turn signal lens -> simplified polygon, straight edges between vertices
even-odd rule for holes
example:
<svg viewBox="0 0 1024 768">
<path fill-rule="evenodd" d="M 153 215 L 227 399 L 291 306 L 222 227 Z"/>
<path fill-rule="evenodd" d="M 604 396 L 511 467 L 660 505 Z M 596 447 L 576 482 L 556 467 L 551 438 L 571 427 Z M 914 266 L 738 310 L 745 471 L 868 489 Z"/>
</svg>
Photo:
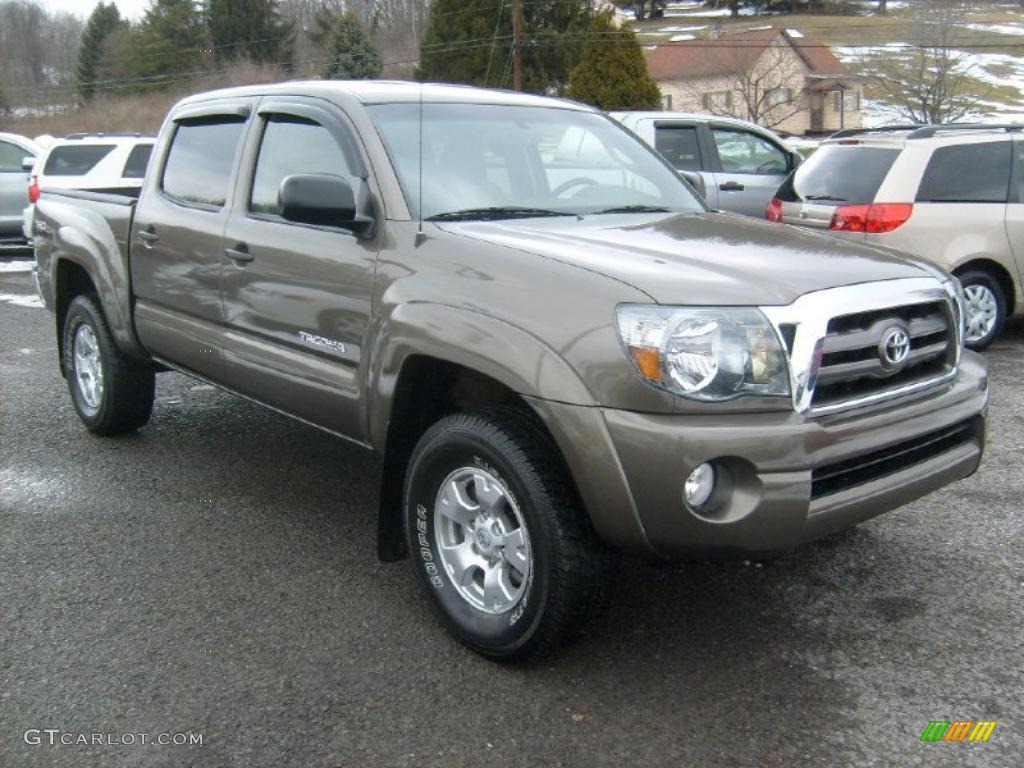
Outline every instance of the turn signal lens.
<svg viewBox="0 0 1024 768">
<path fill-rule="evenodd" d="M 33 174 L 28 190 L 28 194 L 29 202 L 33 204 L 38 202 L 40 194 L 40 190 L 37 176 Z"/>
<path fill-rule="evenodd" d="M 775 223 L 783 223 L 782 200 L 778 198 L 772 198 L 767 204 L 765 214 L 768 221 Z"/>
</svg>

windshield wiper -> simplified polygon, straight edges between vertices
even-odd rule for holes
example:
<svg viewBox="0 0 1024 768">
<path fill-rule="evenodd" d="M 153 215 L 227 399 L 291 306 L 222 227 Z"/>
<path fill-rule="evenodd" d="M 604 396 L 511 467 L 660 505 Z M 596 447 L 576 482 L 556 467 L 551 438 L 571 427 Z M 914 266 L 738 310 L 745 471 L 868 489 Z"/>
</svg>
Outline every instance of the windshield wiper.
<svg viewBox="0 0 1024 768">
<path fill-rule="evenodd" d="M 597 214 L 637 213 L 653 213 L 670 212 L 670 209 L 660 206 L 655 206 L 638 204 L 636 205 L 627 205 L 600 210 L 595 212 Z"/>
<path fill-rule="evenodd" d="M 809 195 L 803 198 L 804 200 L 811 201 L 825 201 L 844 202 L 848 202 L 846 198 L 838 197 L 825 194 L 820 195 Z"/>
<path fill-rule="evenodd" d="M 439 213 L 427 218 L 428 221 L 490 220 L 551 216 L 575 216 L 576 214 L 563 211 L 537 208 L 510 206 L 505 207 L 497 206 L 470 208 Z"/>
</svg>

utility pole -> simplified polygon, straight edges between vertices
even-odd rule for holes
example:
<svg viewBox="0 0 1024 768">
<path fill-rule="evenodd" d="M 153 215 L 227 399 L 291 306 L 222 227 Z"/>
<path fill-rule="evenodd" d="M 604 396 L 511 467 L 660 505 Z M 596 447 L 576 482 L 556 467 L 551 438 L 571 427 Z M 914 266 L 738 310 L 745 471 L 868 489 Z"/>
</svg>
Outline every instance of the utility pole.
<svg viewBox="0 0 1024 768">
<path fill-rule="evenodd" d="M 522 13 L 521 0 L 513 0 L 512 7 L 513 44 L 514 90 L 519 91 L 523 91 L 522 68 L 522 49 L 521 45 L 522 29 Z"/>
</svg>

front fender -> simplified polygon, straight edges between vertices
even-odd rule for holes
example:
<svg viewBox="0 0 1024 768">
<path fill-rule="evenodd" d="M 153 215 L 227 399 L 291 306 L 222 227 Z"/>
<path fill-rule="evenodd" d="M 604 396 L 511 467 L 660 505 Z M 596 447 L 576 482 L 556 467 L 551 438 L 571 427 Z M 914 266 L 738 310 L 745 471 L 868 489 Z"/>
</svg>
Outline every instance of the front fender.
<svg viewBox="0 0 1024 768">
<path fill-rule="evenodd" d="M 596 405 L 594 397 L 576 373 L 557 352 L 535 336 L 501 320 L 470 310 L 434 303 L 414 302 L 398 306 L 382 324 L 376 335 L 367 390 L 370 396 L 367 431 L 371 445 L 380 450 L 384 449 L 397 383 L 404 364 L 411 356 L 422 355 L 459 365 L 494 379 L 520 395 L 578 405 Z"/>
</svg>

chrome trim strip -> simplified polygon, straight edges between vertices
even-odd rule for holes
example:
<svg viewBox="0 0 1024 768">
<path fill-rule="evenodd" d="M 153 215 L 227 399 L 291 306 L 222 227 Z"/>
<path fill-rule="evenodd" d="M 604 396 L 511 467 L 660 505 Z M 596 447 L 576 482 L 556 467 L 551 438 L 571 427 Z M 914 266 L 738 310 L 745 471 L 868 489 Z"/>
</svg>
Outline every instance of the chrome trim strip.
<svg viewBox="0 0 1024 768">
<path fill-rule="evenodd" d="M 953 378 L 959 369 L 964 329 L 963 316 L 956 286 L 951 282 L 944 283 L 930 276 L 859 284 L 806 293 L 787 306 L 761 306 L 761 310 L 773 325 L 781 341 L 784 337 L 782 325 L 794 326 L 793 347 L 789 351 L 790 381 L 794 410 L 799 413 L 824 414 L 851 409 L 908 394 L 941 384 Z M 946 302 L 955 325 L 956 347 L 953 366 L 950 371 L 942 376 L 857 398 L 811 409 L 829 322 L 833 317 L 937 301 Z"/>
</svg>

